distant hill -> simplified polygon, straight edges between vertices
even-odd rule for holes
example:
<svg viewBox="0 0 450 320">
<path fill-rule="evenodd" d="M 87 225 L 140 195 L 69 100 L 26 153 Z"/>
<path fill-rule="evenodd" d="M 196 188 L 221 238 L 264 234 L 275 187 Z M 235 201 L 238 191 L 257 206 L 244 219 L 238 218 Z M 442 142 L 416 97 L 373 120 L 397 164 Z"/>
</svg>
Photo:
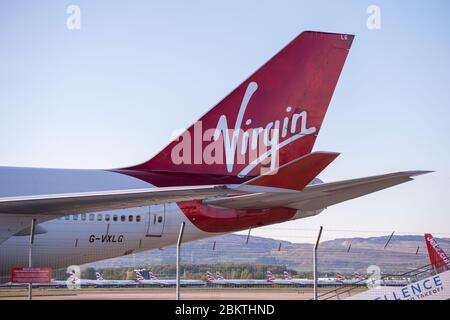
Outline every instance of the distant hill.
<svg viewBox="0 0 450 320">
<path fill-rule="evenodd" d="M 410 235 L 393 236 L 386 250 L 383 248 L 389 236 L 362 238 L 342 238 L 321 242 L 319 250 L 319 272 L 334 272 L 351 273 L 355 271 L 364 272 L 370 264 L 379 266 L 383 272 L 388 273 L 405 272 L 412 269 L 429 264 L 428 256 L 423 236 Z M 182 263 L 187 264 L 243 263 L 276 264 L 285 265 L 289 268 L 302 272 L 312 270 L 312 244 L 304 243 L 294 243 L 267 238 L 257 237 L 251 237 L 246 245 L 246 235 L 229 234 L 223 236 L 200 240 L 188 243 L 182 245 Z M 168 264 L 175 263 L 175 246 L 157 250 L 152 250 L 132 255 L 120 257 L 84 265 L 84 267 L 104 268 L 109 267 L 133 267 L 151 264 Z M 440 245 L 446 252 L 450 252 L 450 238 L 436 238 Z M 214 241 L 216 241 L 215 249 L 213 250 Z M 418 246 L 420 251 L 416 254 Z M 351 243 L 350 252 L 348 250 Z"/>
</svg>

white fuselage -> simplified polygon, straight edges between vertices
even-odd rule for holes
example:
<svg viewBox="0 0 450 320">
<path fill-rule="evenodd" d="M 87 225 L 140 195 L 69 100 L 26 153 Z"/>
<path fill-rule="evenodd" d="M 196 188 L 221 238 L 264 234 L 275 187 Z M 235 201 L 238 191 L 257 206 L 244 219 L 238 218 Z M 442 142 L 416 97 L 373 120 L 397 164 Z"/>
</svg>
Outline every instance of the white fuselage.
<svg viewBox="0 0 450 320">
<path fill-rule="evenodd" d="M 171 245 L 176 243 L 181 223 L 186 221 L 184 241 L 190 241 L 218 234 L 204 232 L 193 225 L 175 203 L 162 205 L 157 205 L 93 213 L 81 212 L 77 215 L 66 216 L 42 222 L 38 221 L 33 249 L 32 262 L 33 266 L 49 266 L 55 269 L 91 262 Z M 53 194 L 81 192 L 155 187 L 148 183 L 132 177 L 113 172 L 97 170 L 77 170 L 18 168 L 0 167 L 0 197 Z M 11 267 L 28 265 L 29 233 L 25 227 L 21 236 L 13 236 L 0 244 L 0 277 L 8 280 Z"/>
<path fill-rule="evenodd" d="M 161 286 L 176 286 L 177 282 L 176 279 L 146 279 L 144 280 L 140 280 L 139 279 L 138 284 L 146 285 Z M 183 286 L 206 286 L 207 283 L 205 281 L 199 280 L 180 279 L 180 285 Z"/>
<path fill-rule="evenodd" d="M 217 279 L 213 280 L 209 280 L 209 283 L 215 285 L 236 286 L 265 285 L 270 285 L 274 284 L 270 281 L 263 279 Z"/>
</svg>

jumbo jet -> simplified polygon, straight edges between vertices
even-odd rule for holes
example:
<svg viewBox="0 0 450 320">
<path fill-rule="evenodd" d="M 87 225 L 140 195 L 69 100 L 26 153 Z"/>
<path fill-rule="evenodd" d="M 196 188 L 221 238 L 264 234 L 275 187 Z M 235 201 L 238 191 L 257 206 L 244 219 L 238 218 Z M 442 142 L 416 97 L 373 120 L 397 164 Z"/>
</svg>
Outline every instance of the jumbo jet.
<svg viewBox="0 0 450 320">
<path fill-rule="evenodd" d="M 0 167 L 0 275 L 7 279 L 12 266 L 28 266 L 28 246 L 32 220 L 36 218 L 35 239 L 32 251 L 32 265 L 60 268 L 70 265 L 77 265 L 172 245 L 176 243 L 181 223 L 185 223 L 184 242 L 315 216 L 333 205 L 409 181 L 414 177 L 428 171 L 406 171 L 328 183 L 323 183 L 317 175 L 339 156 L 337 152 L 313 152 L 314 143 L 319 133 L 339 77 L 353 41 L 354 35 L 306 31 L 298 36 L 179 136 L 149 160 L 137 165 L 106 170 L 89 170 Z"/>
<path fill-rule="evenodd" d="M 274 284 L 273 282 L 274 278 L 272 274 L 271 274 L 269 270 L 266 274 L 267 275 L 266 279 L 226 279 L 220 272 L 216 272 L 216 275 L 214 276 L 209 272 L 207 272 L 207 283 L 215 285 L 236 286 L 253 286 L 266 285 L 270 285 Z"/>
<path fill-rule="evenodd" d="M 136 270 L 135 272 L 136 276 L 136 281 L 140 284 L 146 285 L 145 284 L 162 286 L 166 287 L 167 286 L 175 286 L 176 284 L 176 279 L 159 279 L 152 273 L 154 272 L 149 271 L 149 279 L 145 279 L 143 275 L 139 272 L 141 271 Z M 183 287 L 192 286 L 205 286 L 206 282 L 202 280 L 188 279 L 180 279 L 180 286 L 185 286 Z"/>
<path fill-rule="evenodd" d="M 150 285 L 163 286 L 163 284 L 150 273 L 149 274 L 149 279 L 147 279 L 143 276 L 139 270 L 136 270 L 134 271 L 135 275 L 135 279 L 138 284 L 146 285 Z"/>
<path fill-rule="evenodd" d="M 287 273 L 287 271 L 284 272 L 284 278 L 276 278 L 270 270 L 268 270 L 267 273 L 267 278 L 272 284 L 285 285 L 293 285 L 294 283 L 292 277 Z M 289 275 L 289 277 L 287 276 Z"/>
<path fill-rule="evenodd" d="M 340 273 L 336 273 L 336 275 L 335 280 L 337 284 L 344 285 L 356 285 L 358 284 L 365 285 L 364 277 L 358 273 L 356 271 L 351 278 L 347 278 L 347 277 Z"/>
<path fill-rule="evenodd" d="M 344 282 L 345 284 L 360 285 L 365 285 L 366 283 L 366 277 L 355 271 L 350 279 L 346 279 L 344 276 Z"/>
<path fill-rule="evenodd" d="M 134 286 L 138 284 L 138 282 L 134 280 L 121 280 L 105 279 L 104 280 L 103 275 L 98 272 L 96 272 L 96 285 L 99 286 Z"/>
<path fill-rule="evenodd" d="M 322 277 L 318 278 L 318 286 L 336 286 L 346 284 L 344 285 L 351 284 L 355 284 L 361 282 L 364 284 L 366 283 L 361 281 L 365 280 L 362 276 L 355 272 L 355 273 L 352 279 L 346 279 L 346 277 L 340 273 L 336 273 L 336 277 L 332 278 L 328 277 Z M 284 280 L 284 282 L 289 283 L 295 285 L 310 286 L 314 285 L 314 280 L 305 278 L 301 279 L 297 278 L 293 278 L 286 270 L 284 273 L 284 278 L 279 281 Z"/>
<path fill-rule="evenodd" d="M 71 287 L 77 287 L 77 286 L 81 287 L 92 286 L 99 286 L 102 284 L 102 280 L 98 279 L 98 277 L 97 276 L 96 280 L 79 278 L 74 272 L 69 272 L 69 276 L 65 281 L 61 280 L 52 280 L 48 285 L 50 286 Z"/>
<path fill-rule="evenodd" d="M 283 274 L 283 279 L 290 282 L 291 284 L 296 285 L 307 286 L 312 285 L 310 286 L 314 285 L 314 280 L 305 278 L 293 278 L 291 274 L 287 271 L 284 271 Z"/>
<path fill-rule="evenodd" d="M 139 284 L 135 280 L 105 280 L 102 275 L 98 272 L 96 272 L 96 280 L 91 279 L 87 279 L 79 278 L 74 271 L 69 272 L 69 277 L 64 281 L 57 280 L 53 280 L 47 285 L 52 286 L 65 286 L 63 287 L 78 286 L 82 287 L 89 286 L 94 286 L 98 287 L 105 286 L 127 286 Z"/>
</svg>

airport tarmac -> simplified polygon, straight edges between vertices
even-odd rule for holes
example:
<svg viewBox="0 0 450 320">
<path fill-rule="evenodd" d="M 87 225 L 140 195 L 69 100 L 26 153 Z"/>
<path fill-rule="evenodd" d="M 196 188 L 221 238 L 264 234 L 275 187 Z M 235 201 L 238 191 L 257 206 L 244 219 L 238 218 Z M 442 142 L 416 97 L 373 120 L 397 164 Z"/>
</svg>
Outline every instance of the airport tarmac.
<svg viewBox="0 0 450 320">
<path fill-rule="evenodd" d="M 33 289 L 33 300 L 171 300 L 175 299 L 175 288 L 139 288 L 133 289 L 105 288 L 103 289 L 82 289 L 78 290 L 56 289 Z M 268 288 L 186 288 L 181 290 L 181 299 L 190 300 L 291 300 L 308 300 L 313 298 L 313 288 L 278 288 L 274 289 Z M 27 293 L 26 289 L 4 289 L 0 291 L 0 300 L 27 300 Z M 330 291 L 330 289 L 320 289 L 319 294 Z M 351 293 L 354 294 L 366 289 L 356 289 Z M 340 298 L 345 298 L 349 294 L 345 294 Z"/>
</svg>

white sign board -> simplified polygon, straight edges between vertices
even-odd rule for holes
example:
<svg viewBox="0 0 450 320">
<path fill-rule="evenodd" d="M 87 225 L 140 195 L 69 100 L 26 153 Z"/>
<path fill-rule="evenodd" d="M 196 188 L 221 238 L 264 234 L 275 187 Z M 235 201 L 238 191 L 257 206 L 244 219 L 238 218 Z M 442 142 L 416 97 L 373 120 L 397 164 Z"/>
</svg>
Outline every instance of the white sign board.
<svg viewBox="0 0 450 320">
<path fill-rule="evenodd" d="M 362 293 L 351 296 L 346 300 L 446 300 L 450 299 L 450 270 L 442 273 L 426 278 L 414 283 L 412 283 L 402 287 L 382 286 L 374 288 Z"/>
</svg>

